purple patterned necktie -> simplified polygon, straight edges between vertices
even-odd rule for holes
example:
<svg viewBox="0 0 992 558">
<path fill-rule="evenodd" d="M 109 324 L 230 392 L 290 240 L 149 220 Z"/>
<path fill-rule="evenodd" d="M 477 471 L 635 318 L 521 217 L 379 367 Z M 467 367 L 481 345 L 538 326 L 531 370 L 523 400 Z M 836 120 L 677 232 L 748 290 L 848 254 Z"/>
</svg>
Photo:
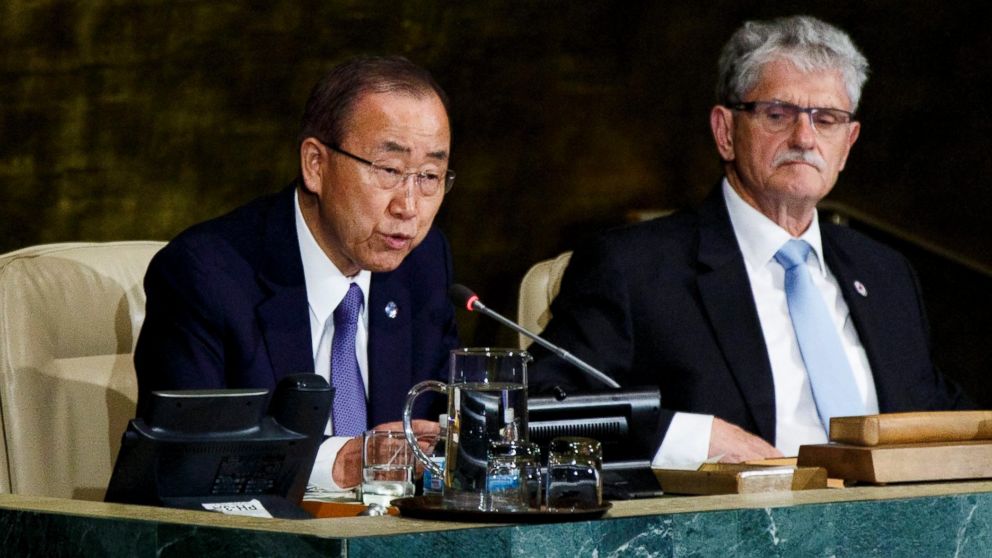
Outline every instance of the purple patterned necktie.
<svg viewBox="0 0 992 558">
<path fill-rule="evenodd" d="M 359 318 L 363 305 L 363 295 L 360 287 L 352 282 L 346 295 L 334 312 L 334 330 L 331 354 L 331 368 L 332 384 L 335 389 L 333 405 L 333 428 L 335 436 L 359 436 L 367 429 L 367 417 L 365 391 L 356 354 L 356 336 Z"/>
</svg>

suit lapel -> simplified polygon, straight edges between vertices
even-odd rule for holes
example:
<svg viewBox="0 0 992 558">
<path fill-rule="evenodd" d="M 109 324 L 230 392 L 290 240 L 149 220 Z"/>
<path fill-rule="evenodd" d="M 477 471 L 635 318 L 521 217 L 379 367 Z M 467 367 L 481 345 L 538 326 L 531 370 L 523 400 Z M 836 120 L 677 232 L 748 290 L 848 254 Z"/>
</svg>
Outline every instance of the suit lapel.
<svg viewBox="0 0 992 558">
<path fill-rule="evenodd" d="M 409 290 L 396 272 L 386 273 L 373 273 L 369 298 L 369 336 L 368 345 L 369 379 L 369 416 L 371 426 L 383 422 L 390 412 L 404 407 L 407 386 L 414 385 L 412 358 L 413 344 L 411 325 L 414 311 Z M 395 308 L 395 317 L 388 317 L 387 306 L 391 309 Z"/>
<path fill-rule="evenodd" d="M 277 383 L 281 378 L 289 374 L 314 373 L 309 315 L 305 287 L 280 289 L 257 307 L 256 312 L 273 371 L 273 382 Z"/>
<path fill-rule="evenodd" d="M 296 194 L 295 184 L 283 191 L 265 219 L 262 245 L 264 253 L 258 274 L 258 282 L 271 294 L 255 308 L 259 327 L 264 340 L 273 373 L 273 385 L 288 374 L 314 373 L 308 303 L 299 246 L 295 226 L 295 214 L 293 198 Z"/>
<path fill-rule="evenodd" d="M 699 244 L 697 285 L 709 322 L 729 368 L 754 420 L 757 432 L 761 437 L 775 443 L 775 407 L 774 386 L 766 346 L 754 303 L 744 262 L 734 234 L 722 196 L 722 188 L 717 188 L 700 210 Z"/>
<path fill-rule="evenodd" d="M 822 226 L 821 235 L 824 246 L 824 258 L 831 272 L 835 276 L 870 364 L 880 407 L 884 409 L 892 393 L 901 391 L 895 386 L 890 387 L 890 383 L 898 381 L 898 371 L 890 371 L 882 368 L 882 364 L 888 362 L 899 362 L 899 355 L 893 355 L 889 349 L 899 345 L 886 342 L 886 337 L 892 329 L 882 321 L 881 314 L 872 310 L 872 298 L 866 295 L 872 290 L 871 277 L 863 276 L 864 272 L 863 266 L 858 266 L 837 240 L 830 226 Z M 866 296 L 859 293 L 855 286 L 856 282 L 861 284 Z"/>
</svg>

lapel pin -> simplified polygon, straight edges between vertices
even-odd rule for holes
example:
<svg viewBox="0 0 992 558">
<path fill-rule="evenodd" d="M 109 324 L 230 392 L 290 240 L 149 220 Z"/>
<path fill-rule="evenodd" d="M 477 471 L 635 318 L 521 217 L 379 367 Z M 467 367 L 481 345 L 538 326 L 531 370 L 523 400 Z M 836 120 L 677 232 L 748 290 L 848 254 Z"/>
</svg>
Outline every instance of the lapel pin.
<svg viewBox="0 0 992 558">
<path fill-rule="evenodd" d="M 395 302 L 390 301 L 385 305 L 384 311 L 386 316 L 391 319 L 395 319 L 398 313 L 398 307 Z"/>
<path fill-rule="evenodd" d="M 855 279 L 854 283 L 855 290 L 863 297 L 867 297 L 868 294 L 867 289 L 863 283 Z"/>
</svg>

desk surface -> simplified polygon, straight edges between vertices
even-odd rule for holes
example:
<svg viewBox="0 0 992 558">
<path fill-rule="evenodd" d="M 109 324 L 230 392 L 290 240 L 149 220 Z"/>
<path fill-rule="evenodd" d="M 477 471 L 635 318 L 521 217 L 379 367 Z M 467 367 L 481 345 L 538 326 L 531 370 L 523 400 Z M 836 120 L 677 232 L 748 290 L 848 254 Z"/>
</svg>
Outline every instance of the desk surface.
<svg viewBox="0 0 992 558">
<path fill-rule="evenodd" d="M 385 552 L 438 557 L 471 553 L 476 558 L 513 555 L 570 556 L 598 551 L 600 556 L 636 548 L 666 556 L 716 553 L 732 548 L 765 555 L 768 548 L 790 554 L 822 555 L 905 550 L 915 555 L 940 555 L 968 549 L 981 556 L 992 544 L 992 480 L 736 495 L 676 497 L 617 502 L 602 520 L 542 525 L 496 525 L 416 520 L 399 517 L 360 517 L 295 521 L 229 516 L 211 513 L 15 495 L 0 495 L 0 538 L 20 545 L 89 544 L 98 552 L 131 556 L 172 549 L 204 553 L 207 542 L 225 550 L 215 555 L 230 556 L 232 549 L 250 548 L 250 554 L 279 553 L 285 555 L 386 556 Z M 97 541 L 90 532 L 94 526 L 107 534 Z M 84 542 L 72 539 L 79 534 Z M 122 539 L 111 545 L 114 536 Z"/>
</svg>

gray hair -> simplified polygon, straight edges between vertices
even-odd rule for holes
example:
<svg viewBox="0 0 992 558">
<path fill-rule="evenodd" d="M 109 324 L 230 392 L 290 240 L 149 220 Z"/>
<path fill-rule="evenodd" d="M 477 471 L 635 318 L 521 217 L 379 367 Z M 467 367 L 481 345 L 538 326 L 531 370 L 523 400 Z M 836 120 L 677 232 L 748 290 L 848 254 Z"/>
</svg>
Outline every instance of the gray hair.
<svg viewBox="0 0 992 558">
<path fill-rule="evenodd" d="M 718 102 L 731 104 L 741 102 L 746 94 L 757 86 L 763 67 L 768 63 L 780 60 L 787 61 L 803 73 L 824 70 L 839 70 L 851 103 L 851 112 L 856 111 L 868 72 L 868 62 L 846 33 L 831 25 L 810 16 L 790 16 L 767 21 L 749 21 L 736 31 L 722 50 L 718 65 L 719 76 L 716 93 Z"/>
</svg>

